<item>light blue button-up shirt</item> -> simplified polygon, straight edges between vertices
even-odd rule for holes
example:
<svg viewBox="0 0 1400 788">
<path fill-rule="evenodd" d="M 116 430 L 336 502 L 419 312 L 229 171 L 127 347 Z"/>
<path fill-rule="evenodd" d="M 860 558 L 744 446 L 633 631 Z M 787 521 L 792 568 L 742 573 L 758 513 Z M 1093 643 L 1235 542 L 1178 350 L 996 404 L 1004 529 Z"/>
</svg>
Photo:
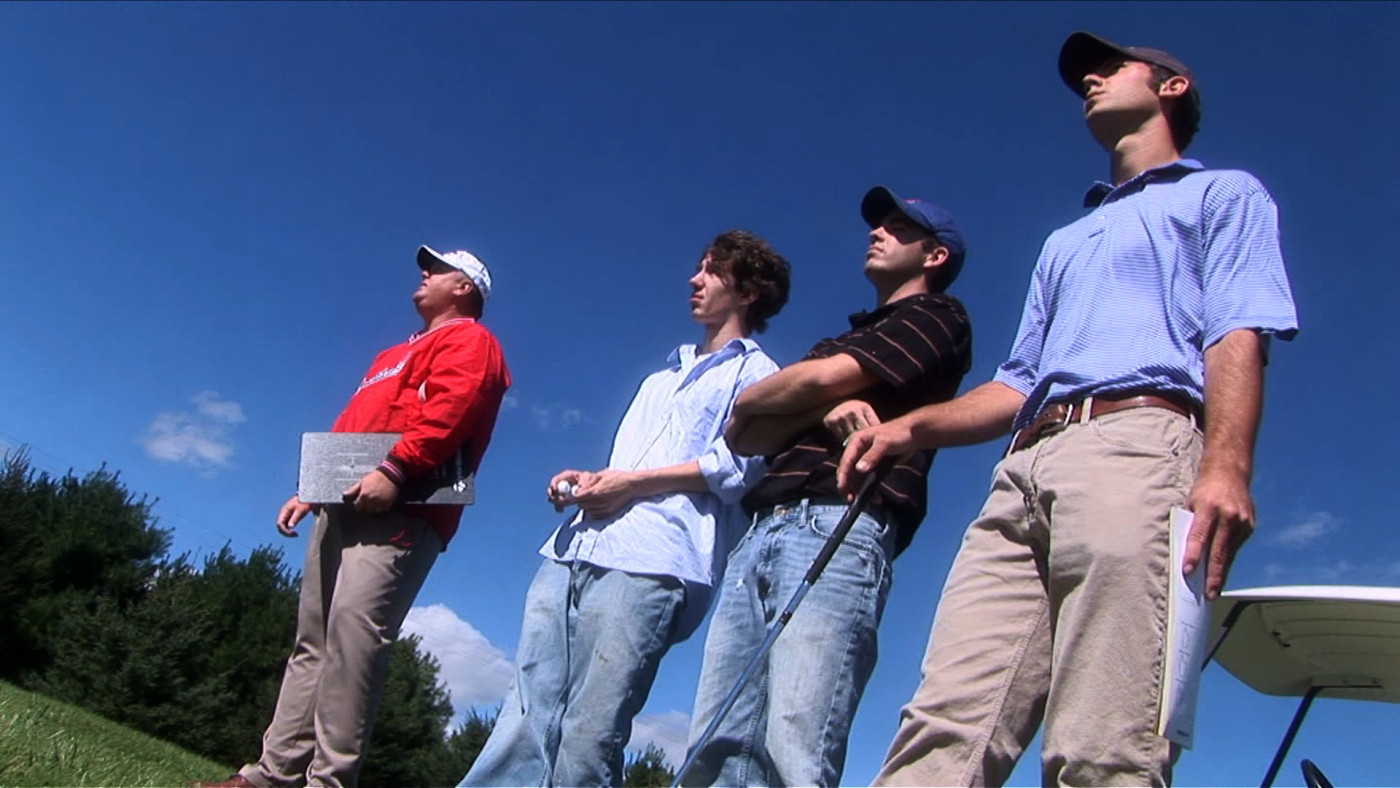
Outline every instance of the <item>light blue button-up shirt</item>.
<svg viewBox="0 0 1400 788">
<path fill-rule="evenodd" d="M 1291 340 L 1298 323 L 1278 241 L 1277 210 L 1269 194 L 1254 177 L 1242 171 L 1206 170 L 1195 160 L 1181 160 L 1146 171 L 1117 187 L 1102 182 L 1091 188 L 1084 202 L 1094 211 L 1049 235 L 1037 262 L 1010 357 L 993 378 L 1027 396 L 1014 427 L 1024 428 L 1046 403 L 1141 389 L 1173 391 L 1203 402 L 1204 351 L 1233 329 L 1250 328 Z"/>
<path fill-rule="evenodd" d="M 722 576 L 728 552 L 748 523 L 738 503 L 748 486 L 757 481 L 766 469 L 762 458 L 734 456 L 722 435 L 738 392 L 779 369 L 752 339 L 734 339 L 712 354 L 697 357 L 695 344 L 682 345 L 670 354 L 667 367 L 645 378 L 618 428 L 607 467 L 619 470 L 651 469 L 698 461 L 709 493 L 677 493 L 641 498 L 611 517 L 593 520 L 581 511 L 555 531 L 539 552 L 547 558 L 562 561 L 580 560 L 606 568 L 642 574 L 673 576 L 685 582 L 687 589 L 686 611 L 680 626 L 681 638 L 690 634 L 706 612 L 714 583 Z"/>
</svg>

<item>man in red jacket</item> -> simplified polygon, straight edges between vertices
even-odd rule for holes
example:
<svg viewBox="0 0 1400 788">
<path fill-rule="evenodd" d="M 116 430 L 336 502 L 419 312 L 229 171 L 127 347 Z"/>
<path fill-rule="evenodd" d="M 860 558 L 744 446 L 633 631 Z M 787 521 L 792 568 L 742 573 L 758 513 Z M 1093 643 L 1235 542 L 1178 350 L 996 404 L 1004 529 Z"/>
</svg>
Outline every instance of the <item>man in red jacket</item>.
<svg viewBox="0 0 1400 788">
<path fill-rule="evenodd" d="M 502 399 L 511 379 L 496 338 L 477 321 L 492 289 L 489 273 L 479 259 L 464 250 L 442 254 L 425 246 L 416 255 L 423 277 L 412 298 L 425 327 L 402 343 L 379 354 L 333 427 L 333 432 L 395 432 L 403 434 L 379 466 L 344 491 L 345 505 L 319 506 L 303 572 L 296 642 L 286 668 L 274 717 L 264 736 L 262 755 L 224 783 L 194 783 L 205 786 L 353 786 L 370 737 L 393 640 L 436 558 L 454 534 L 463 508 L 459 505 L 396 504 L 401 486 L 460 453 L 470 469 L 476 468 L 488 444 Z M 297 523 L 314 508 L 293 495 L 279 511 L 276 528 L 285 536 L 295 536 Z"/>
</svg>

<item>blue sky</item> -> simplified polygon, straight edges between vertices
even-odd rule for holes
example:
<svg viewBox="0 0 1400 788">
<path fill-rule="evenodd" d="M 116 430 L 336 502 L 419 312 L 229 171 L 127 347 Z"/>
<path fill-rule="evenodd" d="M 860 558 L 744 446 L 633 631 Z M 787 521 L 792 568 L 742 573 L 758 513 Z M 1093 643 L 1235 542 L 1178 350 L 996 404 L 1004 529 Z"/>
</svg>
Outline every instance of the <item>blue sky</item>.
<svg viewBox="0 0 1400 788">
<path fill-rule="evenodd" d="M 472 249 L 491 265 L 496 287 L 484 321 L 500 336 L 516 379 L 460 533 L 431 576 L 410 622 L 441 658 L 458 706 L 495 704 L 503 693 L 537 547 L 558 521 L 541 490 L 555 470 L 603 464 L 615 425 L 641 378 L 698 333 L 688 318 L 686 281 L 707 239 L 734 226 L 765 235 L 794 265 L 793 299 L 760 340 L 777 361 L 788 364 L 874 299 L 860 272 L 866 240 L 858 200 L 875 183 L 943 205 L 961 220 L 969 262 L 954 289 L 975 321 L 973 384 L 987 380 L 1010 346 L 1032 264 L 1045 234 L 1079 216 L 1082 191 L 1107 168 L 1053 66 L 1062 39 L 1075 28 L 1171 50 L 1197 70 L 1204 99 L 1203 129 L 1189 152 L 1211 166 L 1250 169 L 1280 205 L 1283 246 L 1303 328 L 1295 342 L 1275 344 L 1254 487 L 1261 526 L 1232 574 L 1231 587 L 1309 583 L 1400 585 L 1400 560 L 1385 479 L 1394 477 L 1394 294 L 1400 287 L 1394 249 L 1399 6 L 1388 3 L 1046 4 L 0 4 L 0 147 L 8 151 L 1 180 L 0 442 L 29 445 L 40 468 L 117 468 L 132 491 L 150 494 L 180 553 L 281 544 L 298 567 L 305 544 L 276 536 L 273 514 L 294 488 L 300 432 L 328 428 L 376 351 L 414 331 L 415 246 Z M 899 563 L 882 630 L 881 658 L 853 728 L 846 783 L 872 778 L 913 684 L 941 584 L 961 534 L 982 501 L 1001 443 L 942 452 L 932 474 L 930 516 Z M 1258 784 L 1295 701 L 1256 695 L 1215 666 L 1205 675 L 1196 744 L 1176 770 L 1179 785 Z M 1400 773 L 1385 743 L 1400 718 L 1391 706 L 1319 700 L 1278 784 L 1300 785 L 1296 757 L 1313 757 L 1338 785 L 1395 784 Z M 666 660 L 637 734 L 674 748 L 688 716 L 704 638 L 697 634 Z M 1025 758 L 1013 781 L 1038 783 L 1036 758 Z"/>
</svg>

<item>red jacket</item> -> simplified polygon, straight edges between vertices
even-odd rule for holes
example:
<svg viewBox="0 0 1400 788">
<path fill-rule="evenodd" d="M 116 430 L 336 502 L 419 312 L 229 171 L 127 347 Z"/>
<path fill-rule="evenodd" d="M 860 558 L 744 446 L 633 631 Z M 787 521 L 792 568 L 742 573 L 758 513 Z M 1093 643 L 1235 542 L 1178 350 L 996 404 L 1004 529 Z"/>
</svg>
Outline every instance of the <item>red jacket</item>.
<svg viewBox="0 0 1400 788">
<path fill-rule="evenodd" d="M 494 335 L 472 318 L 457 318 L 426 331 L 415 333 L 405 342 L 380 353 L 331 430 L 338 432 L 402 432 L 402 437 L 389 452 L 388 461 L 410 479 L 446 461 L 465 445 L 471 468 L 476 469 L 488 445 L 502 399 L 511 382 L 504 356 Z M 430 523 L 437 531 L 445 547 L 458 528 L 462 505 L 404 505 L 405 511 Z"/>
</svg>

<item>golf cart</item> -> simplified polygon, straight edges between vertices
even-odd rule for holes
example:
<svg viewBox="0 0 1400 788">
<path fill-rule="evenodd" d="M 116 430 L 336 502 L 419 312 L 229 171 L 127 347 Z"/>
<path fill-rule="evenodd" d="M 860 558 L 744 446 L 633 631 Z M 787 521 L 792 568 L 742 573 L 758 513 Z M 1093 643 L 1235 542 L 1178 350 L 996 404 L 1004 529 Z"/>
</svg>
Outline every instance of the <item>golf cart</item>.
<svg viewBox="0 0 1400 788">
<path fill-rule="evenodd" d="M 1213 605 L 1211 631 L 1214 642 L 1205 664 L 1213 658 L 1240 681 L 1258 692 L 1278 696 L 1298 696 L 1302 699 L 1260 787 L 1271 786 L 1315 697 L 1400 702 L 1400 588 L 1349 586 L 1292 586 L 1225 591 Z M 1304 758 L 1301 768 L 1309 788 L 1332 788 L 1318 766 Z"/>
</svg>

